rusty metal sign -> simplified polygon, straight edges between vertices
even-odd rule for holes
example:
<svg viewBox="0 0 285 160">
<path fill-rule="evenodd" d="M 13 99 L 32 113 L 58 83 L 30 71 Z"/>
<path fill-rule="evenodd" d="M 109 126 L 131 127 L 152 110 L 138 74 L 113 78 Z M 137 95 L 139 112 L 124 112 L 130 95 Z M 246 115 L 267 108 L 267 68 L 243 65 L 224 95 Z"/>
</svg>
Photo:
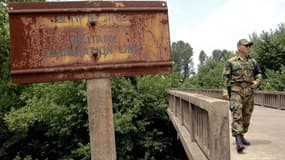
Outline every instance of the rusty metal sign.
<svg viewBox="0 0 285 160">
<path fill-rule="evenodd" d="M 12 70 L 11 69 L 12 80 L 17 83 L 49 82 L 54 81 L 102 78 L 163 73 L 170 73 L 172 65 L 170 51 L 170 47 L 169 26 L 167 4 L 163 1 L 93 1 L 89 2 L 59 2 L 37 3 L 9 3 L 9 21 L 10 25 Z"/>
</svg>

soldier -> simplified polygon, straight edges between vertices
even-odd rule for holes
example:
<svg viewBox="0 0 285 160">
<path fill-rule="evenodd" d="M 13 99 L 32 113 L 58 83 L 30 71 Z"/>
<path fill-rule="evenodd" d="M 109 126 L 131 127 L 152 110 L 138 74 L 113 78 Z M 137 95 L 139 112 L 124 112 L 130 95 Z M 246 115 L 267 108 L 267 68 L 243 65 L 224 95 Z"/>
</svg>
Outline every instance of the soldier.
<svg viewBox="0 0 285 160">
<path fill-rule="evenodd" d="M 236 140 L 236 144 L 238 153 L 241 153 L 245 147 L 243 145 L 250 145 L 249 141 L 245 139 L 244 134 L 247 133 L 250 122 L 250 120 L 253 110 L 254 105 L 254 101 L 253 97 L 254 91 L 259 85 L 262 77 L 260 69 L 255 59 L 254 59 L 249 55 L 250 47 L 254 44 L 246 39 L 242 39 L 238 41 L 237 46 L 238 50 L 237 55 L 231 58 L 226 62 L 223 73 L 223 86 L 224 84 L 223 93 L 223 99 L 230 99 L 230 108 L 232 115 L 233 120 L 232 125 L 232 135 Z"/>
</svg>

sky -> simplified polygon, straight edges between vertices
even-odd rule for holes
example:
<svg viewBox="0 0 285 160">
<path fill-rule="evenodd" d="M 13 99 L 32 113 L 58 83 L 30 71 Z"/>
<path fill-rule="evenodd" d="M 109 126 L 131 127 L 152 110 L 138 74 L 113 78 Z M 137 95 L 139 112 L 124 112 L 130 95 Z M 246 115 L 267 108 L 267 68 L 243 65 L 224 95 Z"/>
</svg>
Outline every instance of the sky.
<svg viewBox="0 0 285 160">
<path fill-rule="evenodd" d="M 231 51 L 235 51 L 237 42 L 240 38 L 245 38 L 249 39 L 251 34 L 256 33 L 259 35 L 264 31 L 268 32 L 277 28 L 280 23 L 285 23 L 285 0 L 198 0 L 167 0 L 170 23 L 170 33 L 171 41 L 173 42 L 181 40 L 190 44 L 194 51 L 194 55 L 193 56 L 195 65 L 199 64 L 198 57 L 201 50 L 205 51 L 207 55 L 211 55 L 214 49 L 226 49 Z"/>
<path fill-rule="evenodd" d="M 170 31 L 170 37 L 172 43 L 182 39 L 185 42 L 190 44 L 194 51 L 193 60 L 195 65 L 198 65 L 198 57 L 201 50 L 204 50 L 209 57 L 214 49 L 226 49 L 231 51 L 235 51 L 237 42 L 240 38 L 245 38 L 249 39 L 253 33 L 261 34 L 264 31 L 268 32 L 277 28 L 280 23 L 285 23 L 285 0 L 167 0 Z M 50 1 L 61 1 L 59 0 L 47 0 Z"/>
</svg>

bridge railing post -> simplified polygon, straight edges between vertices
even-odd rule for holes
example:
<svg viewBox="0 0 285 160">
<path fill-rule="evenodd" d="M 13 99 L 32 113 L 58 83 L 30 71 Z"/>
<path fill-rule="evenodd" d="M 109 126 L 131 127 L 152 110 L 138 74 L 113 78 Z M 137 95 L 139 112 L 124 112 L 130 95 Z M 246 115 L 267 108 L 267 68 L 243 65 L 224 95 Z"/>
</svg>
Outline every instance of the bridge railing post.
<svg viewBox="0 0 285 160">
<path fill-rule="evenodd" d="M 230 150 L 231 149 L 227 149 L 229 146 L 229 137 L 230 139 L 229 130 L 229 123 L 228 110 L 227 106 L 228 106 L 225 101 L 218 101 L 212 103 L 209 112 L 209 133 L 209 141 L 210 147 L 209 145 L 210 155 L 210 159 L 213 160 L 217 160 L 224 159 L 226 156 L 229 160 L 231 155 Z"/>
</svg>

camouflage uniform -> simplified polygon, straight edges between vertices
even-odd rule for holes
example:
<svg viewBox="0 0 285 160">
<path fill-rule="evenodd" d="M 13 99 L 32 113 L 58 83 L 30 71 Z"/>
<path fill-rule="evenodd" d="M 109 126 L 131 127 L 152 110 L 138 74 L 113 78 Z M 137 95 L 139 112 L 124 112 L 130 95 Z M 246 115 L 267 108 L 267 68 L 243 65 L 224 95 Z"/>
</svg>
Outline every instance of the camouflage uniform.
<svg viewBox="0 0 285 160">
<path fill-rule="evenodd" d="M 227 87 L 230 86 L 232 90 L 230 99 L 231 101 L 230 109 L 232 113 L 233 120 L 232 125 L 232 136 L 238 135 L 242 135 L 248 131 L 250 120 L 254 105 L 253 92 L 254 92 L 251 86 L 252 81 L 257 81 L 260 85 L 261 77 L 261 72 L 258 66 L 256 61 L 251 56 L 247 56 L 247 60 L 242 60 L 242 58 L 237 55 L 231 58 L 226 62 L 223 73 L 223 83 L 224 87 L 223 92 L 227 94 Z"/>
</svg>

